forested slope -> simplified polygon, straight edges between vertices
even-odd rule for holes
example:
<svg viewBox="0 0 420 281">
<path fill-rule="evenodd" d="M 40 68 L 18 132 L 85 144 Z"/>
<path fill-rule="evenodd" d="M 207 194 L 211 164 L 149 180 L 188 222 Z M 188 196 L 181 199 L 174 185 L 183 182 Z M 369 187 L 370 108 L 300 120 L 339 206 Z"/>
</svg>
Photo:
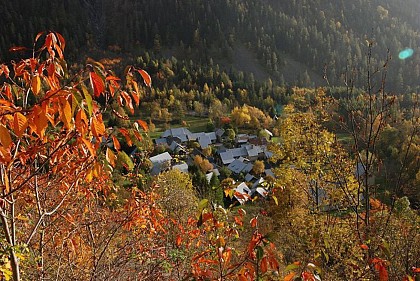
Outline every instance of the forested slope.
<svg viewBox="0 0 420 281">
<path fill-rule="evenodd" d="M 284 81 L 291 84 L 320 85 L 319 79 L 326 69 L 329 82 L 334 85 L 341 85 L 340 77 L 349 61 L 358 67 L 366 67 L 366 40 L 377 42 L 373 52 L 373 65 L 385 63 L 387 48 L 393 58 L 389 65 L 388 84 L 391 90 L 400 91 L 412 90 L 418 87 L 418 78 L 420 74 L 420 60 L 416 43 L 419 39 L 419 18 L 416 14 L 420 4 L 413 0 L 401 2 L 393 0 L 381 1 L 335 1 L 329 3 L 317 0 L 274 1 L 270 0 L 244 0 L 175 1 L 169 0 L 152 1 L 106 0 L 68 0 L 57 3 L 49 1 L 28 1 L 18 0 L 3 3 L 4 14 L 0 40 L 1 59 L 5 60 L 11 56 L 7 51 L 11 44 L 27 46 L 33 39 L 33 35 L 42 30 L 56 30 L 69 39 L 71 55 L 89 54 L 92 49 L 121 51 L 125 53 L 138 54 L 145 49 L 153 49 L 157 55 L 170 48 L 177 50 L 173 54 L 177 57 L 189 57 L 202 64 L 208 64 L 210 58 L 229 62 L 238 49 L 246 47 L 258 58 L 258 62 L 275 81 Z M 406 47 L 414 48 L 414 56 L 404 61 L 398 59 L 398 53 Z M 306 66 L 291 71 L 295 62 L 302 63 Z"/>
</svg>

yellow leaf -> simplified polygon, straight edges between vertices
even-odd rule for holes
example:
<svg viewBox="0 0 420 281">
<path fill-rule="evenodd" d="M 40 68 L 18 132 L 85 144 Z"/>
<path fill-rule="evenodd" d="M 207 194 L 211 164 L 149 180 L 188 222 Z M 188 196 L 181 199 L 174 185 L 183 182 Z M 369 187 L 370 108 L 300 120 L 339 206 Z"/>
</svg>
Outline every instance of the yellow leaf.
<svg viewBox="0 0 420 281">
<path fill-rule="evenodd" d="M 69 103 L 66 98 L 62 97 L 61 96 L 59 100 L 60 102 L 61 112 L 60 110 L 61 119 L 63 122 L 66 129 L 70 129 L 71 127 L 72 114 L 71 107 Z"/>
<path fill-rule="evenodd" d="M 107 148 L 106 155 L 106 159 L 111 166 L 114 167 L 115 167 L 116 163 L 115 164 L 116 156 L 110 148 Z"/>
<path fill-rule="evenodd" d="M 105 128 L 104 124 L 102 120 L 102 116 L 100 114 L 98 117 L 94 116 L 92 116 L 91 121 L 91 127 L 92 133 L 100 142 L 100 137 L 104 135 L 105 133 Z"/>
<path fill-rule="evenodd" d="M 4 125 L 0 125 L 0 141 L 3 146 L 7 148 L 12 142 L 12 140 L 9 131 Z"/>
<path fill-rule="evenodd" d="M 88 183 L 92 181 L 93 177 L 93 172 L 91 168 L 87 173 L 86 176 L 86 178 L 85 178 Z"/>
<path fill-rule="evenodd" d="M 38 95 L 40 91 L 41 87 L 41 81 L 39 76 L 37 75 L 35 76 L 33 76 L 31 82 L 31 86 L 32 92 L 36 95 Z"/>
</svg>

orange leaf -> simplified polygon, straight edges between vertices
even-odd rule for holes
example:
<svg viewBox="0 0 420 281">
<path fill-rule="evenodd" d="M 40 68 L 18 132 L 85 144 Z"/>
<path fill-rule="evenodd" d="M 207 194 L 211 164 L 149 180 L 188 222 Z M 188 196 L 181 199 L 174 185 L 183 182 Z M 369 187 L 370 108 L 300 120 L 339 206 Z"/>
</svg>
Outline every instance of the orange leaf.
<svg viewBox="0 0 420 281">
<path fill-rule="evenodd" d="M 100 76 L 94 72 L 90 72 L 90 81 L 94 92 L 94 96 L 98 98 L 105 89 L 104 83 Z"/>
<path fill-rule="evenodd" d="M 140 97 L 138 93 L 136 92 L 132 92 L 131 95 L 134 100 L 136 106 L 139 106 L 140 102 Z"/>
<path fill-rule="evenodd" d="M 296 274 L 295 272 L 292 272 L 290 273 L 284 277 L 284 281 L 289 281 L 293 280 L 293 279 Z"/>
<path fill-rule="evenodd" d="M 120 144 L 118 140 L 115 136 L 112 136 L 112 138 L 114 145 L 114 147 L 118 152 L 121 148 Z"/>
<path fill-rule="evenodd" d="M 3 92 L 8 99 L 12 101 L 13 100 L 13 96 L 11 90 L 11 88 L 9 84 L 4 84 L 4 92 Z"/>
<path fill-rule="evenodd" d="M 248 279 L 245 275 L 241 274 L 238 276 L 238 277 L 240 281 L 248 281 Z"/>
<path fill-rule="evenodd" d="M 119 128 L 119 130 L 121 133 L 125 138 L 128 146 L 132 146 L 132 144 L 133 144 L 130 136 L 128 130 L 123 128 Z"/>
<path fill-rule="evenodd" d="M 147 132 L 148 130 L 148 126 L 146 122 L 142 120 L 138 119 L 140 120 L 135 121 L 143 128 L 143 130 Z"/>
<path fill-rule="evenodd" d="M 151 86 L 151 79 L 150 75 L 145 71 L 140 69 L 138 71 L 139 73 L 142 77 L 146 86 L 149 87 Z"/>
<path fill-rule="evenodd" d="M 33 128 L 37 135 L 42 138 L 48 125 L 47 113 L 44 109 L 37 105 L 35 105 L 33 111 L 33 126 L 34 124 L 35 128 Z"/>
<path fill-rule="evenodd" d="M 0 124 L 0 141 L 2 145 L 6 148 L 12 143 L 12 140 L 9 131 L 4 125 Z"/>
<path fill-rule="evenodd" d="M 89 151 L 92 156 L 96 156 L 94 155 L 96 154 L 92 144 L 90 141 L 83 138 L 80 139 L 83 141 L 83 142 L 87 147 Z"/>
<path fill-rule="evenodd" d="M 32 77 L 31 84 L 31 89 L 34 94 L 37 95 L 39 94 L 41 87 L 41 81 L 39 76 L 37 75 L 36 75 Z"/>
<path fill-rule="evenodd" d="M 87 126 L 88 122 L 87 123 L 87 118 L 86 114 L 83 109 L 81 109 L 77 112 L 75 121 L 76 129 L 83 135 L 85 134 L 87 130 Z"/>
<path fill-rule="evenodd" d="M 105 134 L 105 126 L 102 120 L 102 116 L 100 115 L 99 114 L 97 118 L 94 114 L 91 119 L 91 126 L 92 134 L 99 140 L 97 141 L 101 141 L 100 138 L 102 136 Z"/>
<path fill-rule="evenodd" d="M 18 112 L 14 114 L 14 126 L 13 128 L 15 133 L 19 138 L 21 137 L 28 126 L 28 122 L 26 117 L 22 114 L 19 112 Z"/>
</svg>

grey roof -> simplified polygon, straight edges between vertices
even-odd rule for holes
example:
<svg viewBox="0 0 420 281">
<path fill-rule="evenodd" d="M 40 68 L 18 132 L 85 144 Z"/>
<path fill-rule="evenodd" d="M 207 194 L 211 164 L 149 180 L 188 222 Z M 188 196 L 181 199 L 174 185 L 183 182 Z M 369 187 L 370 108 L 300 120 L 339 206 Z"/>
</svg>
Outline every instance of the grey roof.
<svg viewBox="0 0 420 281">
<path fill-rule="evenodd" d="M 236 148 L 228 150 L 228 151 L 232 152 L 232 154 L 234 158 L 242 156 L 243 157 L 247 157 L 247 151 L 245 147 L 239 147 L 241 148 Z"/>
<path fill-rule="evenodd" d="M 225 165 L 227 165 L 231 163 L 235 160 L 231 151 L 229 151 L 229 150 L 225 152 L 221 152 L 220 155 L 222 162 Z"/>
<path fill-rule="evenodd" d="M 246 168 L 247 164 L 237 159 L 236 159 L 226 167 L 228 168 L 228 169 L 237 174 L 239 174 Z"/>
<path fill-rule="evenodd" d="M 266 158 L 271 158 L 273 155 L 273 153 L 267 150 L 264 151 Z"/>
<path fill-rule="evenodd" d="M 220 137 L 225 133 L 225 130 L 222 128 L 220 128 L 216 130 L 215 134 Z"/>
<path fill-rule="evenodd" d="M 242 172 L 246 173 L 244 172 L 249 173 L 253 168 L 253 164 L 251 163 L 247 163 L 246 167 L 242 170 Z"/>
<path fill-rule="evenodd" d="M 274 178 L 275 178 L 275 175 L 271 169 L 265 169 L 265 172 L 266 176 L 270 176 Z"/>
<path fill-rule="evenodd" d="M 182 171 L 180 172 L 188 173 L 188 167 L 187 163 L 183 163 L 175 165 L 171 168 L 174 169 L 176 169 Z"/>
<path fill-rule="evenodd" d="M 157 145 L 167 145 L 167 141 L 166 138 L 159 138 L 155 139 L 156 146 Z"/>
<path fill-rule="evenodd" d="M 217 138 L 216 133 L 214 132 L 209 132 L 205 134 L 209 137 L 209 138 L 211 141 L 215 141 Z"/>
<path fill-rule="evenodd" d="M 211 139 L 206 135 L 201 135 L 203 136 L 199 136 L 197 140 L 198 140 L 199 143 L 201 148 L 203 149 L 208 147 L 211 143 Z"/>
<path fill-rule="evenodd" d="M 154 164 L 161 163 L 163 162 L 172 160 L 172 159 L 171 155 L 167 152 L 166 152 L 159 154 L 152 157 L 151 156 L 149 160 Z"/>
<path fill-rule="evenodd" d="M 161 170 L 161 169 L 160 165 L 156 165 L 154 166 L 153 166 L 150 172 L 150 173 L 152 176 L 160 174 Z"/>
<path fill-rule="evenodd" d="M 166 130 L 163 134 L 162 132 L 161 138 L 166 138 L 170 137 L 170 136 L 179 138 L 182 142 L 186 142 L 191 138 L 192 134 L 187 128 L 183 128 L 173 128 Z"/>
<path fill-rule="evenodd" d="M 245 175 L 245 181 L 250 182 L 254 179 L 254 176 L 248 173 L 248 174 Z"/>
<path fill-rule="evenodd" d="M 262 178 L 260 178 L 256 181 L 253 183 L 252 188 L 253 189 L 257 188 L 259 186 L 264 182 L 266 181 L 261 177 Z"/>
</svg>

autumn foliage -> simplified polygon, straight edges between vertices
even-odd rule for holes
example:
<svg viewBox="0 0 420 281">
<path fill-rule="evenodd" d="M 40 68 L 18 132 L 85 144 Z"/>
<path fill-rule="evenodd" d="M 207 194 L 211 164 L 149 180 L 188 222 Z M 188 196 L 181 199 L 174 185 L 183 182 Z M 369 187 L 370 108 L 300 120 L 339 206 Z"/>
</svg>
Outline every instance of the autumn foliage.
<svg viewBox="0 0 420 281">
<path fill-rule="evenodd" d="M 137 171 L 143 162 L 141 148 L 149 125 L 143 120 L 131 121 L 127 114 L 134 114 L 152 83 L 151 77 L 145 70 L 130 66 L 125 69 L 123 78 L 118 77 L 101 63 L 88 59 L 83 69 L 71 69 L 64 60 L 65 40 L 58 32 L 38 33 L 34 41 L 31 57 L 0 65 L 0 219 L 0 276 L 5 280 L 195 280 L 318 280 L 318 273 L 333 274 L 340 272 L 339 276 L 376 277 L 383 281 L 402 272 L 392 272 L 393 260 L 401 261 L 404 256 L 402 249 L 418 238 L 412 213 L 402 202 L 396 217 L 388 217 L 390 231 L 379 241 L 356 236 L 354 215 L 346 214 L 340 218 L 319 212 L 326 203 L 352 207 L 354 177 L 344 151 L 335 143 L 333 135 L 322 128 L 315 112 L 302 113 L 291 107 L 285 108 L 286 118 L 281 120 L 283 145 L 274 149 L 273 162 L 278 161 L 277 180 L 266 181 L 276 187 L 263 208 L 256 201 L 248 214 L 243 208 L 220 206 L 206 199 L 198 201 L 190 176 L 177 171 L 166 172 L 152 179 Z M 234 109 L 232 121 L 242 125 L 267 125 L 273 121 L 255 108 L 246 106 Z M 311 205 L 302 190 L 315 183 L 322 183 L 325 190 L 333 195 L 328 200 Z M 379 231 L 387 209 L 379 200 L 372 200 L 372 224 L 377 224 Z M 197 156 L 193 162 L 205 173 L 213 168 L 207 159 Z M 140 151 L 138 160 L 128 156 L 123 148 L 136 146 Z M 227 178 L 221 184 L 226 194 L 234 194 L 232 179 Z M 336 175 L 346 179 L 346 189 L 336 191 Z M 405 280 L 412 280 L 420 269 L 413 267 L 405 271 Z M 110 127 L 110 119 L 123 121 L 121 126 Z M 29 51 L 26 47 L 16 46 L 9 51 Z M 261 161 L 254 172 L 258 174 L 265 169 Z M 390 245 L 384 239 L 393 240 L 395 245 Z M 411 255 L 405 261 L 411 265 Z"/>
</svg>

